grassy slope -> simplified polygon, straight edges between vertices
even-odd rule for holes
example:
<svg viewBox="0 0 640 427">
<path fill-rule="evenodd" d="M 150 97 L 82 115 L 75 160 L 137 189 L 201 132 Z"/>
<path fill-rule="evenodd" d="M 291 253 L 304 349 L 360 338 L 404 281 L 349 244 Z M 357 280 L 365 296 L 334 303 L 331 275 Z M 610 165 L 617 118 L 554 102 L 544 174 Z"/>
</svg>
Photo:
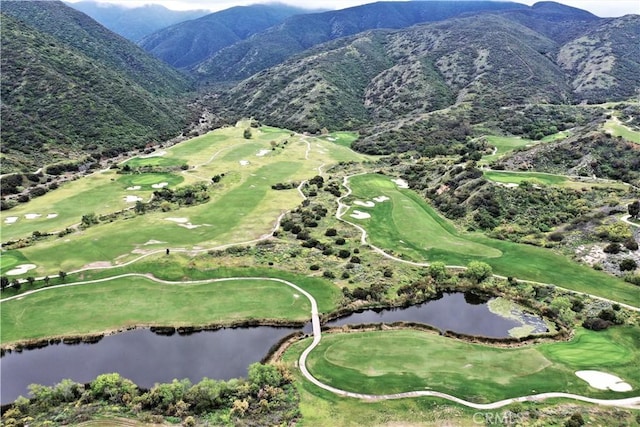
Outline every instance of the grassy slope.
<svg viewBox="0 0 640 427">
<path fill-rule="evenodd" d="M 372 214 L 370 219 L 359 220 L 346 216 L 350 220 L 365 227 L 373 244 L 417 261 L 441 261 L 454 265 L 464 265 L 473 260 L 481 260 L 491 265 L 497 274 L 553 284 L 581 292 L 590 293 L 634 305 L 638 304 L 637 289 L 620 280 L 578 264 L 565 257 L 541 248 L 488 238 L 480 234 L 460 233 L 447 221 L 438 215 L 419 195 L 409 190 L 401 190 L 389 186 L 389 177 L 378 175 L 354 176 L 350 181 L 356 199 L 369 200 L 382 195 L 391 197 L 391 201 L 376 204 L 375 208 L 354 207 Z M 486 252 L 476 252 L 484 247 Z M 394 208 L 390 209 L 386 204 L 392 204 Z M 422 230 L 430 230 L 426 234 Z"/>
<path fill-rule="evenodd" d="M 606 398 L 632 397 L 636 392 L 618 393 L 593 389 L 574 375 L 574 371 L 584 369 L 598 369 L 618 375 L 637 389 L 640 385 L 640 377 L 636 368 L 640 361 L 636 343 L 640 336 L 640 329 L 636 327 L 622 327 L 600 332 L 580 330 L 573 341 L 507 349 L 463 342 L 420 331 L 406 330 L 380 331 L 351 334 L 331 334 L 324 336 L 320 345 L 310 354 L 309 369 L 319 379 L 339 388 L 365 393 L 384 394 L 428 388 L 449 393 L 472 401 L 489 401 L 541 392 L 562 391 Z"/>
</svg>

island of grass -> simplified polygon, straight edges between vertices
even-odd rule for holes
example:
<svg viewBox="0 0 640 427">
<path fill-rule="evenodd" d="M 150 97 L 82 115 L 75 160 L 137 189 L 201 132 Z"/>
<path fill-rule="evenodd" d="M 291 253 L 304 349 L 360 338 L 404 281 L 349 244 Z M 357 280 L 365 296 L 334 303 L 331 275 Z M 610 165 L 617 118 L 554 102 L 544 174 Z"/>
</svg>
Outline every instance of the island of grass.
<svg viewBox="0 0 640 427">
<path fill-rule="evenodd" d="M 388 176 L 373 174 L 352 176 L 348 182 L 353 192 L 348 201 L 370 202 L 379 197 L 386 197 L 385 202 L 375 203 L 373 207 L 354 206 L 344 215 L 344 219 L 357 224 L 367 230 L 369 243 L 410 261 L 421 262 L 441 261 L 448 265 L 466 266 L 470 261 L 483 261 L 492 266 L 494 273 L 537 282 L 550 284 L 611 299 L 637 306 L 637 290 L 634 286 L 616 278 L 576 263 L 565 257 L 542 248 L 489 238 L 479 233 L 461 233 L 448 221 L 443 218 L 415 192 L 400 188 Z M 370 217 L 351 217 L 354 209 L 365 211 Z"/>
<path fill-rule="evenodd" d="M 557 342 L 514 348 L 506 348 L 460 341 L 424 331 L 408 330 L 391 330 L 325 334 L 320 343 L 310 354 L 307 365 L 311 373 L 322 382 L 343 390 L 376 395 L 397 393 L 425 389 L 443 392 L 468 400 L 480 403 L 537 393 L 560 391 L 610 399 L 636 396 L 640 383 L 640 376 L 637 369 L 640 358 L 635 344 L 640 337 L 640 328 L 629 326 L 598 332 L 579 329 L 574 339 L 568 342 Z M 621 392 L 597 390 L 576 376 L 574 372 L 585 369 L 602 370 L 619 376 L 632 386 L 635 391 Z M 293 346 L 289 351 L 295 355 L 308 345 L 308 339 Z"/>
</svg>

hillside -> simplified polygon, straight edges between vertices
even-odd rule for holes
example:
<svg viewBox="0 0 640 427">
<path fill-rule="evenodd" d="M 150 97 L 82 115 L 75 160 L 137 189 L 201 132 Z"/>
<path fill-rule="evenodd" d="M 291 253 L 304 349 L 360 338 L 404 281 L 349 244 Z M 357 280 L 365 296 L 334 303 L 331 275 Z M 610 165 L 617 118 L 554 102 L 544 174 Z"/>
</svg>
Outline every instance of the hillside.
<svg viewBox="0 0 640 427">
<path fill-rule="evenodd" d="M 2 1 L 2 148 L 4 173 L 17 170 L 32 171 L 45 164 L 82 157 L 91 153 L 94 157 L 109 156 L 137 147 L 143 147 L 153 140 L 163 140 L 180 132 L 186 122 L 185 102 L 176 102 L 191 86 L 187 79 L 123 38 L 112 33 L 85 15 L 58 2 L 24 2 Z"/>
<path fill-rule="evenodd" d="M 309 51 L 306 55 L 259 73 L 239 84 L 224 100 L 239 113 L 249 112 L 268 122 L 279 122 L 298 129 L 315 130 L 325 127 L 332 129 L 351 128 L 366 124 L 398 120 L 405 116 L 413 117 L 465 101 L 481 104 L 487 102 L 502 105 L 527 102 L 558 102 L 570 96 L 570 89 L 561 70 L 544 54 L 556 48 L 553 42 L 523 26 L 498 16 L 487 15 L 478 17 L 462 18 L 395 31 L 375 31 L 330 43 Z"/>
<path fill-rule="evenodd" d="M 283 63 L 259 73 L 243 81 L 227 94 L 215 100 L 227 106 L 232 117 L 250 115 L 270 123 L 279 123 L 299 130 L 316 131 L 324 127 L 331 129 L 360 129 L 366 134 L 377 134 L 391 128 L 401 128 L 407 122 L 420 121 L 422 115 L 455 105 L 466 104 L 473 106 L 471 121 L 496 120 L 496 110 L 504 106 L 534 103 L 557 104 L 587 101 L 600 103 L 606 92 L 608 100 L 621 100 L 633 96 L 640 86 L 636 77 L 640 72 L 640 65 L 637 40 L 639 15 L 599 21 L 584 28 L 584 34 L 563 45 L 533 29 L 547 19 L 546 29 L 553 27 L 559 18 L 566 19 L 572 13 L 551 13 L 544 8 L 534 7 L 529 11 L 532 18 L 526 26 L 520 23 L 524 15 L 515 12 L 478 15 L 419 25 L 403 30 L 375 30 L 319 45 Z M 574 30 L 590 15 L 577 12 Z M 600 36 L 599 43 L 586 42 Z M 589 45 L 578 50 L 579 43 Z M 592 83 L 579 83 L 587 78 Z"/>
<path fill-rule="evenodd" d="M 160 5 L 150 4 L 137 7 L 125 7 L 120 5 L 90 1 L 82 1 L 68 4 L 69 6 L 86 14 L 110 30 L 134 42 L 138 42 L 144 37 L 157 31 L 178 23 L 198 18 L 209 13 L 205 10 L 199 10 L 179 11 L 168 9 Z"/>
<path fill-rule="evenodd" d="M 308 13 L 308 10 L 288 6 L 281 4 L 274 4 L 234 7 L 204 16 L 200 18 L 174 25 L 149 35 L 140 41 L 140 46 L 160 59 L 173 66 L 180 68 L 189 68 L 208 58 L 223 48 L 231 45 L 279 23 L 290 16 L 302 13 Z"/>
<path fill-rule="evenodd" d="M 427 2 L 380 2 L 329 12 L 293 16 L 282 23 L 250 38 L 224 49 L 190 69 L 202 81 L 221 81 L 238 80 L 248 77 L 257 72 L 278 64 L 296 54 L 319 44 L 372 29 L 392 29 L 405 28 L 419 23 L 439 21 L 468 13 L 476 13 L 484 11 L 517 10 L 527 7 L 516 3 L 483 1 L 431 1 Z"/>
</svg>

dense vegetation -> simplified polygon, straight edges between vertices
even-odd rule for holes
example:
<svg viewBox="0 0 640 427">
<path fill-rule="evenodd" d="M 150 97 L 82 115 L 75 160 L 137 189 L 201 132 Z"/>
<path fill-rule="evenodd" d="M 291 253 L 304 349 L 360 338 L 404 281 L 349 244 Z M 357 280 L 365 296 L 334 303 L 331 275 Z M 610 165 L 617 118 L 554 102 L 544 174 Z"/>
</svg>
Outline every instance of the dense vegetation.
<svg viewBox="0 0 640 427">
<path fill-rule="evenodd" d="M 262 425 L 288 425 L 299 419 L 298 394 L 292 383 L 292 375 L 281 365 L 265 365 L 256 363 L 249 367 L 247 378 L 218 381 L 206 378 L 194 385 L 188 379 L 178 380 L 165 384 L 157 384 L 149 390 L 140 389 L 131 381 L 115 373 L 101 375 L 87 385 L 65 380 L 52 387 L 37 385 L 31 387 L 32 399 L 20 398 L 2 416 L 3 425 L 12 426 L 35 425 L 48 425 L 73 424 L 84 422 L 96 415 L 121 416 L 136 418 L 145 423 L 162 423 L 166 420 L 186 426 L 196 426 L 196 420 L 219 425 L 253 426 Z"/>
<path fill-rule="evenodd" d="M 148 52 L 161 59 L 174 67 L 186 69 L 194 66 L 226 47 L 234 44 L 281 22 L 288 17 L 296 14 L 303 13 L 302 9 L 279 4 L 258 5 L 233 7 L 219 12 L 208 14 L 200 18 L 169 26 L 149 35 L 140 41 L 140 46 Z"/>
<path fill-rule="evenodd" d="M 183 102 L 178 100 L 189 87 L 188 81 L 174 70 L 151 58 L 127 41 L 109 32 L 84 15 L 57 2 L 9 2 L 3 2 L 2 13 L 2 136 L 3 172 L 17 171 L 34 171 L 40 166 L 64 159 L 83 157 L 87 153 L 108 157 L 154 142 L 163 141 L 178 134 L 186 124 L 187 115 Z"/>
</svg>

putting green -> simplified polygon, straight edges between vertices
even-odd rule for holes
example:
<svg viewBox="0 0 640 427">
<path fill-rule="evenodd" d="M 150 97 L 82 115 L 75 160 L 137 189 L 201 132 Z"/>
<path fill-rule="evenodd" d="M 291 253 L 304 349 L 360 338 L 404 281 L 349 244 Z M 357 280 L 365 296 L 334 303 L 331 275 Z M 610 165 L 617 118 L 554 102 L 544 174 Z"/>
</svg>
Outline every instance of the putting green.
<svg viewBox="0 0 640 427">
<path fill-rule="evenodd" d="M 154 156 L 152 157 L 136 157 L 129 160 L 124 164 L 131 166 L 132 167 L 152 166 L 157 167 L 166 167 L 179 166 L 185 164 L 178 159 L 174 158 L 167 158 L 160 156 Z"/>
<path fill-rule="evenodd" d="M 639 337 L 640 327 L 628 328 L 606 333 L 595 339 L 625 356 L 607 360 L 606 370 L 595 355 L 590 356 L 592 338 L 598 332 L 579 330 L 582 340 L 508 349 L 464 342 L 421 331 L 409 330 L 394 330 L 339 334 L 325 334 L 320 343 L 311 353 L 307 362 L 312 374 L 329 385 L 349 391 L 375 394 L 386 394 L 425 389 L 440 391 L 473 401 L 490 401 L 541 392 L 562 391 L 596 397 L 620 398 L 635 395 L 635 391 L 624 393 L 595 390 L 574 375 L 575 370 L 594 366 L 620 376 L 637 390 L 640 386 L 640 373 L 635 369 L 640 359 L 634 339 Z M 565 350 L 568 346 L 581 352 L 581 358 L 572 358 Z M 614 342 L 623 336 L 622 343 Z"/>
<path fill-rule="evenodd" d="M 127 174 L 118 179 L 118 183 L 126 187 L 140 186 L 149 187 L 145 189 L 152 189 L 152 185 L 166 182 L 169 187 L 173 187 L 183 182 L 184 178 L 178 175 L 166 173 L 145 173 L 143 174 Z M 131 195 L 135 193 L 127 193 Z"/>
<path fill-rule="evenodd" d="M 26 264 L 28 263 L 28 260 L 18 252 L 4 252 L 0 254 L 0 273 L 3 274 L 12 269 L 17 265 Z"/>
<path fill-rule="evenodd" d="M 342 217 L 358 224 L 367 230 L 370 242 L 379 247 L 418 262 L 442 261 L 449 265 L 466 266 L 470 261 L 477 260 L 486 262 L 492 266 L 495 273 L 506 276 L 553 284 L 577 291 L 589 293 L 633 305 L 638 305 L 637 288 L 621 280 L 579 264 L 546 249 L 489 238 L 479 233 L 459 233 L 450 222 L 441 217 L 416 193 L 410 190 L 398 188 L 388 176 L 368 174 L 351 177 L 349 184 L 353 191 L 350 200 L 371 201 L 376 197 L 384 195 L 390 199 L 376 204 L 373 208 L 354 206 Z M 350 216 L 356 210 L 368 213 L 372 217 L 365 219 L 358 219 Z"/>
</svg>

